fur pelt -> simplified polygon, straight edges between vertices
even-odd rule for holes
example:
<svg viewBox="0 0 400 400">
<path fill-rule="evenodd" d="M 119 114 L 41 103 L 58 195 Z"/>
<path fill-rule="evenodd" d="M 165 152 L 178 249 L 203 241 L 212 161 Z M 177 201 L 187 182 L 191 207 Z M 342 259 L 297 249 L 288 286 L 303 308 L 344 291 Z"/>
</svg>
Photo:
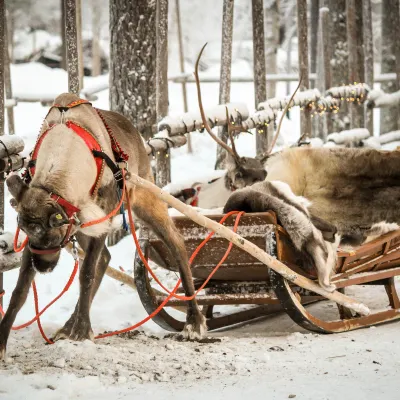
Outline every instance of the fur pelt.
<svg viewBox="0 0 400 400">
<path fill-rule="evenodd" d="M 304 198 L 293 194 L 287 184 L 278 181 L 270 182 L 264 181 L 253 185 L 249 188 L 238 190 L 230 197 L 224 208 L 224 212 L 229 212 L 234 210 L 238 210 L 248 212 L 256 212 L 270 210 L 275 212 L 281 225 L 285 228 L 295 247 L 307 257 L 311 258 L 317 270 L 320 285 L 331 292 L 335 289 L 334 285 L 330 284 L 330 277 L 335 268 L 337 259 L 336 256 L 337 240 L 335 240 L 335 228 L 329 224 L 319 219 L 317 221 L 326 233 L 329 241 L 325 240 L 322 231 L 316 228 L 308 211 L 309 202 Z"/>
<path fill-rule="evenodd" d="M 310 203 L 309 210 L 311 214 L 335 225 L 345 241 L 359 244 L 367 240 L 371 236 L 397 229 L 400 222 L 400 151 L 383 151 L 372 149 L 353 149 L 295 148 L 286 150 L 270 157 L 267 163 L 267 181 L 273 181 L 277 180 L 288 184 L 295 195 L 305 197 Z"/>
</svg>

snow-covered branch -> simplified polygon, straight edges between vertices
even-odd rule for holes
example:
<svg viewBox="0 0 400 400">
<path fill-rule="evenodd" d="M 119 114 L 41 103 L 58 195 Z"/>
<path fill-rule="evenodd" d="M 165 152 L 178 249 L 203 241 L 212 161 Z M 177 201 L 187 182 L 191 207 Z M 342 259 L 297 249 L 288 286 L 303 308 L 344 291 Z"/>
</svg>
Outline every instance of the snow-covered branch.
<svg viewBox="0 0 400 400">
<path fill-rule="evenodd" d="M 375 89 L 377 90 L 373 90 L 369 93 L 367 105 L 370 108 L 379 107 L 377 108 L 392 107 L 400 104 L 400 91 L 395 92 L 391 93 L 386 93 L 379 89 Z"/>
</svg>

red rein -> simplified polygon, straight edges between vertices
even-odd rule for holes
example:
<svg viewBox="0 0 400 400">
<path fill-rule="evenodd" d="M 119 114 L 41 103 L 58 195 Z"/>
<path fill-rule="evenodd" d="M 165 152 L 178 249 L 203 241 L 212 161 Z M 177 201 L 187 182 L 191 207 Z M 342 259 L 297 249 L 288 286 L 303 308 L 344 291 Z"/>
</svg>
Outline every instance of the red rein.
<svg viewBox="0 0 400 400">
<path fill-rule="evenodd" d="M 131 326 L 124 329 L 96 336 L 95 338 L 98 339 L 120 334 L 126 332 L 136 329 L 158 314 L 164 307 L 172 297 L 182 300 L 191 300 L 196 297 L 199 292 L 204 289 L 209 281 L 229 255 L 233 245 L 230 242 L 227 250 L 222 258 L 199 289 L 191 296 L 182 296 L 175 294 L 181 283 L 181 279 L 178 280 L 172 291 L 169 291 L 160 281 L 154 273 L 148 263 L 139 245 L 138 239 L 136 235 L 130 202 L 129 192 L 125 185 L 125 179 L 123 179 L 124 183 L 124 190 L 118 205 L 113 211 L 106 216 L 96 220 L 81 225 L 82 228 L 90 226 L 106 221 L 117 213 L 126 197 L 130 227 L 133 238 L 138 252 L 141 259 L 149 273 L 155 280 L 168 294 L 168 295 L 155 311 L 141 321 Z M 11 328 L 14 330 L 19 330 L 27 327 L 36 321 L 40 332 L 45 341 L 50 344 L 55 343 L 47 337 L 41 325 L 40 318 L 46 310 L 50 307 L 68 291 L 73 282 L 78 270 L 79 261 L 75 260 L 74 268 L 68 281 L 64 288 L 57 297 L 53 299 L 50 303 L 39 312 L 39 308 L 38 295 L 35 281 L 32 282 L 36 316 L 24 324 Z M 233 211 L 225 215 L 219 222 L 222 224 L 229 216 L 237 214 L 234 226 L 233 231 L 236 232 L 240 219 L 244 212 Z M 191 264 L 199 252 L 215 233 L 211 232 L 197 248 L 190 257 L 189 264 Z M 24 240 L 20 247 L 18 247 L 18 239 L 20 228 L 17 228 L 14 240 L 14 249 L 16 253 L 22 251 L 28 242 L 28 237 Z M 4 317 L 4 312 L 0 305 L 0 314 Z M 0 296 L 4 296 L 4 291 Z"/>
</svg>

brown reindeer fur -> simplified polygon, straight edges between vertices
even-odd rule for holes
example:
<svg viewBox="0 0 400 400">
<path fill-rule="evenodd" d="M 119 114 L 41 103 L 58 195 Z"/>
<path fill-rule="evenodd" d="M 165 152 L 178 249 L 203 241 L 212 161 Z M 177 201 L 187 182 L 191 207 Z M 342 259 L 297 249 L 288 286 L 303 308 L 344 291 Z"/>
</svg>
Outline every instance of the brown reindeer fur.
<svg viewBox="0 0 400 400">
<path fill-rule="evenodd" d="M 97 140 L 106 154 L 114 160 L 108 133 L 101 119 L 91 105 L 83 104 L 63 112 L 56 108 L 51 110 L 44 122 L 42 132 L 46 130 L 50 124 L 57 124 L 43 140 L 36 163 L 36 172 L 29 187 L 17 175 L 11 176 L 7 181 L 19 219 L 19 225 L 27 234 L 32 245 L 44 249 L 58 246 L 66 233 L 66 224 L 54 225 L 54 214 L 61 213 L 64 217 L 63 223 L 67 222 L 63 208 L 49 197 L 49 191 L 59 194 L 81 210 L 77 215 L 82 224 L 104 216 L 117 205 L 117 187 L 110 170 L 105 166 L 98 193 L 93 199 L 90 195 L 90 190 L 96 178 L 97 170 L 93 156 L 83 140 L 65 125 L 67 119 L 77 123 L 88 130 Z M 74 312 L 62 329 L 57 332 L 53 339 L 68 338 L 75 340 L 93 339 L 89 313 L 92 301 L 100 284 L 109 261 L 110 255 L 104 243 L 112 222 L 108 221 L 87 228 L 73 227 L 80 245 L 87 253 L 80 270 L 80 295 Z M 136 187 L 127 180 L 126 184 L 129 191 L 134 213 L 152 229 L 164 241 L 171 252 L 173 263 L 169 268 L 180 272 L 185 293 L 189 297 L 195 292 L 184 243 L 168 214 L 166 204 L 142 188 Z M 33 254 L 27 246 L 24 253 L 18 281 L 5 316 L 0 324 L 0 359 L 4 357 L 7 341 L 11 327 L 19 310 L 25 301 L 33 278 L 36 272 L 51 272 L 58 262 L 60 252 L 46 255 Z M 149 160 L 140 134 L 125 117 L 115 112 L 100 110 L 124 152 L 129 155 L 129 170 L 145 179 L 153 181 Z M 199 338 L 205 330 L 205 320 L 198 307 L 196 299 L 188 302 L 187 323 L 183 334 L 191 339 Z M 61 106 L 66 106 L 79 98 L 75 95 L 66 93 L 59 96 L 54 102 Z"/>
<path fill-rule="evenodd" d="M 287 183 L 295 195 L 302 196 L 311 202 L 309 209 L 310 213 L 336 226 L 340 235 L 347 239 L 362 242 L 370 235 L 380 235 L 376 225 L 385 222 L 392 225 L 381 225 L 383 232 L 395 229 L 400 222 L 400 151 L 382 151 L 371 149 L 356 149 L 297 148 L 286 150 L 271 157 L 267 163 L 268 181 L 278 180 Z"/>
</svg>

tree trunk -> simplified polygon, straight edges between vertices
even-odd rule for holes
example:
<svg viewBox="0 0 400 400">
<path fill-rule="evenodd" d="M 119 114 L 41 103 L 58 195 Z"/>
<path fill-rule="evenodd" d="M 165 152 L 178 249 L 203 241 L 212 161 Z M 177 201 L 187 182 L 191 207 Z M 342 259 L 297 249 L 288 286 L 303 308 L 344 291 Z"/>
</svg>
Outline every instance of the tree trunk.
<svg viewBox="0 0 400 400">
<path fill-rule="evenodd" d="M 349 69 L 348 62 L 348 56 L 346 22 L 346 0 L 329 0 L 330 19 L 331 23 L 330 28 L 330 32 L 332 48 L 331 62 L 332 72 L 332 86 L 340 86 L 348 84 L 348 73 Z M 338 113 L 334 119 L 333 130 L 338 131 L 344 130 L 350 128 L 349 123 L 347 102 L 343 102 Z"/>
<path fill-rule="evenodd" d="M 304 91 L 310 88 L 309 77 L 308 47 L 307 1 L 305 0 L 297 0 L 297 21 L 298 43 L 299 74 L 302 79 L 300 90 Z M 300 124 L 301 122 L 301 135 L 305 135 L 305 137 L 312 137 L 311 120 L 311 113 L 306 108 L 301 115 Z"/>
<path fill-rule="evenodd" d="M 99 41 L 100 41 L 101 27 L 101 7 L 99 7 L 96 0 L 92 0 L 91 4 L 92 6 L 92 72 L 92 76 L 97 76 L 101 74 L 101 55 Z"/>
<path fill-rule="evenodd" d="M 66 52 L 66 38 L 65 31 L 66 27 L 65 10 L 65 1 L 67 0 L 60 0 L 61 14 L 60 27 L 62 43 L 61 44 L 61 68 L 65 70 L 67 69 Z"/>
<path fill-rule="evenodd" d="M 396 44 L 399 40 L 399 0 L 382 0 L 382 24 L 381 73 L 385 73 L 396 72 Z M 380 133 L 382 134 L 399 129 L 398 118 L 393 116 L 398 116 L 398 106 L 380 110 Z M 400 89 L 397 86 L 397 82 L 393 81 L 391 82 L 386 82 L 381 85 L 382 90 L 389 93 L 394 92 Z"/>
<path fill-rule="evenodd" d="M 233 28 L 234 0 L 224 0 L 223 5 L 222 37 L 221 54 L 220 84 L 219 93 L 219 104 L 224 104 L 229 103 L 230 99 L 231 72 L 232 50 Z M 217 155 L 215 169 L 223 169 L 225 164 L 226 152 L 221 146 L 217 146 Z M 228 139 L 227 127 L 221 127 L 218 131 L 218 137 L 226 143 Z"/>
<path fill-rule="evenodd" d="M 311 22 L 310 31 L 310 73 L 317 73 L 317 64 L 318 42 L 319 37 L 318 32 L 320 28 L 319 23 L 319 18 L 320 0 L 311 0 L 311 5 L 310 9 L 311 17 L 310 24 Z M 311 82 L 312 89 L 315 85 L 315 82 Z"/>
<path fill-rule="evenodd" d="M 6 99 L 12 99 L 13 95 L 12 94 L 11 75 L 10 60 L 8 41 L 9 38 L 7 29 L 4 29 L 4 46 L 5 50 L 4 55 L 4 69 L 5 89 L 5 93 Z M 7 116 L 8 134 L 15 134 L 14 113 L 14 107 L 7 107 Z"/>
<path fill-rule="evenodd" d="M 280 16 L 279 14 L 278 0 L 273 0 L 271 1 L 267 1 L 265 5 L 264 16 L 265 14 L 265 40 L 266 74 L 275 74 L 278 72 L 277 63 L 277 53 L 279 45 Z M 267 89 L 268 97 L 275 97 L 276 93 L 276 83 L 274 80 L 273 82 L 269 81 L 267 84 Z"/>
<path fill-rule="evenodd" d="M 365 82 L 372 90 L 374 83 L 374 48 L 372 23 L 372 19 L 371 0 L 364 0 L 362 5 L 363 7 L 363 31 L 364 53 L 364 66 Z M 374 135 L 373 109 L 365 109 L 365 126 L 369 131 L 372 136 Z"/>
<path fill-rule="evenodd" d="M 81 0 L 76 0 L 76 17 L 77 35 L 78 57 L 79 84 L 79 88 L 80 92 L 83 89 L 84 85 L 83 81 L 84 75 L 84 64 L 83 53 L 82 30 L 82 7 Z"/>
<path fill-rule="evenodd" d="M 158 123 L 163 118 L 168 115 L 168 0 L 157 0 L 156 19 L 156 98 L 156 118 Z M 156 152 L 156 184 L 160 187 L 167 185 L 171 180 L 170 152 L 168 148 L 167 150 L 161 150 Z"/>
<path fill-rule="evenodd" d="M 6 27 L 5 8 L 5 0 L 0 0 L 0 136 L 4 135 L 4 86 L 5 82 L 4 75 L 4 57 L 6 49 L 5 42 L 5 31 Z M 4 175 L 2 172 L 0 175 L 0 230 L 4 232 Z M 0 274 L 0 292 L 4 291 L 3 290 L 3 274 Z M 2 298 L 0 298 L 0 305 L 3 305 Z"/>
<path fill-rule="evenodd" d="M 146 140 L 151 138 L 156 122 L 156 2 L 134 0 L 130 1 L 120 0 L 110 0 L 110 108 L 124 115 L 137 127 Z"/>
<path fill-rule="evenodd" d="M 346 6 L 347 16 L 347 33 L 349 70 L 348 81 L 350 84 L 354 84 L 364 82 L 364 60 L 363 47 L 362 18 L 362 12 L 359 12 L 362 8 L 361 0 L 347 0 Z M 351 129 L 363 127 L 364 123 L 364 118 L 363 107 L 359 105 L 356 101 L 352 101 L 350 105 L 350 125 Z"/>
<path fill-rule="evenodd" d="M 77 31 L 76 16 L 76 0 L 65 0 L 65 16 L 66 24 L 65 28 L 66 44 L 67 66 L 68 74 L 68 91 L 75 94 L 79 94 L 80 85 L 79 80 L 79 72 L 78 49 Z"/>
</svg>

